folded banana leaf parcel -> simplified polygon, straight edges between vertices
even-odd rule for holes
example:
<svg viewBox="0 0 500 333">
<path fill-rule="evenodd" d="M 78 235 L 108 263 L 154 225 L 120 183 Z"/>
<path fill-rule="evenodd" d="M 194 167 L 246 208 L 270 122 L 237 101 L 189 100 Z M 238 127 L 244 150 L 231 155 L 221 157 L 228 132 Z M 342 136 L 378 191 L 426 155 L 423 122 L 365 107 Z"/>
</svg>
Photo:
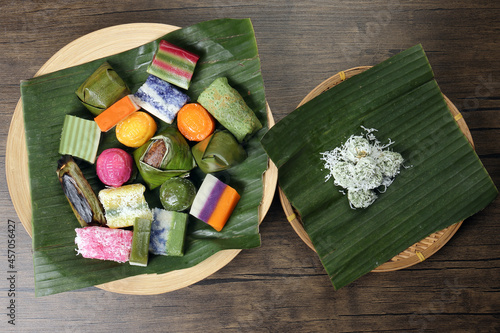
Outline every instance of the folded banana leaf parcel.
<svg viewBox="0 0 500 333">
<path fill-rule="evenodd" d="M 267 168 L 268 157 L 259 142 L 267 130 L 266 104 L 263 82 L 254 31 L 250 20 L 221 19 L 201 23 L 172 32 L 158 39 L 131 50 L 87 63 L 23 81 L 21 88 L 29 164 L 32 210 L 35 292 L 38 297 L 100 284 L 138 274 L 162 273 L 194 266 L 220 250 L 253 248 L 260 245 L 258 210 L 263 194 L 262 174 Z M 86 259 L 76 253 L 75 229 L 80 226 L 64 194 L 56 174 L 57 162 L 60 157 L 58 150 L 64 118 L 68 114 L 91 120 L 94 116 L 81 102 L 75 92 L 105 61 L 110 65 L 133 93 L 144 83 L 149 75 L 146 71 L 158 48 L 159 42 L 163 39 L 200 56 L 191 84 L 187 93 L 194 102 L 202 91 L 217 77 L 227 77 L 232 86 L 236 87 L 264 126 L 244 146 L 248 156 L 243 162 L 225 171 L 224 178 L 241 195 L 241 199 L 223 230 L 219 233 L 206 224 L 193 218 L 189 221 L 183 257 L 151 256 L 147 267 L 142 267 L 102 260 Z M 105 186 L 97 178 L 94 165 L 79 160 L 80 168 L 96 194 Z M 110 147 L 122 148 L 132 154 L 133 150 L 122 145 L 117 141 L 114 129 L 102 134 L 98 154 Z M 159 200 L 159 187 L 154 190 L 147 190 L 145 196 L 150 208 L 163 208 Z M 205 175 L 197 168 L 191 171 L 190 179 L 199 187 Z M 158 134 L 171 125 L 158 122 Z M 139 174 L 135 182 L 144 183 Z"/>
<path fill-rule="evenodd" d="M 422 47 L 417 45 L 341 83 L 299 107 L 276 124 L 264 137 L 261 142 L 278 169 L 279 184 L 294 208 L 299 212 L 302 222 L 335 289 L 339 289 L 357 279 L 427 236 L 464 219 L 481 210 L 495 198 L 498 192 L 475 152 L 457 125 L 447 106 Z M 370 206 L 353 209 L 342 187 L 336 185 L 324 163 L 323 154 L 342 146 L 352 135 L 360 136 L 366 129 L 373 129 L 372 134 L 383 144 L 392 143 L 388 149 L 400 153 L 404 161 L 399 173 Z"/>
</svg>

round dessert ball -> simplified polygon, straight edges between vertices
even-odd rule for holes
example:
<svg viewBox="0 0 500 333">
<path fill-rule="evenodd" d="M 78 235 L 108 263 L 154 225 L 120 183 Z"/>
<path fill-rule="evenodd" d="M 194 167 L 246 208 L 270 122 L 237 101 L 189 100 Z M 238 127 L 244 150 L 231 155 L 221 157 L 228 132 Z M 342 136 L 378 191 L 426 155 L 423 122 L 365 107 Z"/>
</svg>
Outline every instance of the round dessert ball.
<svg viewBox="0 0 500 333">
<path fill-rule="evenodd" d="M 111 148 L 103 151 L 99 156 L 96 163 L 96 172 L 99 179 L 107 186 L 118 187 L 122 185 L 128 181 L 132 174 L 133 164 L 133 160 L 130 154 L 119 148 Z"/>
<path fill-rule="evenodd" d="M 185 210 L 189 208 L 193 202 L 194 198 L 196 194 L 196 189 L 193 183 L 189 180 L 185 178 L 173 177 L 162 184 L 160 188 L 160 200 L 164 208 L 169 211 L 181 211 Z"/>
</svg>

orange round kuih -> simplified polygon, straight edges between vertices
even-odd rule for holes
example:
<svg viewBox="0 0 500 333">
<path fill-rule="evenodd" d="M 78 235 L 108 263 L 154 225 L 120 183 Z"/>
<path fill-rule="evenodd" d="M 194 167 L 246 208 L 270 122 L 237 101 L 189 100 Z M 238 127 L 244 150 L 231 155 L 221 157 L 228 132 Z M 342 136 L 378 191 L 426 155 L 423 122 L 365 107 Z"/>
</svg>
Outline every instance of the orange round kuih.
<svg viewBox="0 0 500 333">
<path fill-rule="evenodd" d="M 179 130 L 184 137 L 190 141 L 201 141 L 203 140 L 212 134 L 215 128 L 215 121 L 213 117 L 204 107 L 197 103 L 188 103 L 180 109 L 177 115 L 177 125 Z"/>
<path fill-rule="evenodd" d="M 155 134 L 157 127 L 155 120 L 150 115 L 145 112 L 140 111 L 136 111 L 117 124 L 116 129 L 116 137 L 118 141 L 126 146 L 136 148 L 141 146 L 145 143 Z"/>
</svg>

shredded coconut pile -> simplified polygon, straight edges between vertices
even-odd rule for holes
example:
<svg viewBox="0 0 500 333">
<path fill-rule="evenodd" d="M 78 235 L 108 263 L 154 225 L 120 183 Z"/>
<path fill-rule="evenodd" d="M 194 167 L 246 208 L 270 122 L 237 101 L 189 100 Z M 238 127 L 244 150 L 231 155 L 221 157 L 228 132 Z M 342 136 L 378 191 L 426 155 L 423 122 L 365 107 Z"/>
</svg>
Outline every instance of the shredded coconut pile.
<svg viewBox="0 0 500 333">
<path fill-rule="evenodd" d="M 326 181 L 333 177 L 334 179 L 334 184 L 347 190 L 347 196 L 352 209 L 365 208 L 371 205 L 377 198 L 376 191 L 383 193 L 386 189 L 393 182 L 394 178 L 398 173 L 403 162 L 403 158 L 399 153 L 388 150 L 387 148 L 394 143 L 390 138 L 388 144 L 383 144 L 377 139 L 373 133 L 378 130 L 373 128 L 369 129 L 361 126 L 366 133 L 358 136 L 352 135 L 348 138 L 344 144 L 332 150 L 321 153 L 325 168 L 329 170 L 329 174 L 326 177 Z M 342 193 L 346 194 L 342 189 Z"/>
</svg>

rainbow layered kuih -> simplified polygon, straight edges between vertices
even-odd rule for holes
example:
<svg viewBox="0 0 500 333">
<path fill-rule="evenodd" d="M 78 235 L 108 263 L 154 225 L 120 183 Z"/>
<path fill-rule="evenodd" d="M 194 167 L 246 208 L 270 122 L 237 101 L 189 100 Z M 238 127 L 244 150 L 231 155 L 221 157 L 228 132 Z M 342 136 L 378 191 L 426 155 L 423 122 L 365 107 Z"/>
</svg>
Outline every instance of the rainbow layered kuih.
<svg viewBox="0 0 500 333">
<path fill-rule="evenodd" d="M 148 68 L 147 72 L 179 87 L 188 90 L 199 56 L 163 40 L 159 43 L 159 48 L 154 58 Z"/>
<path fill-rule="evenodd" d="M 134 101 L 141 107 L 153 115 L 166 122 L 171 124 L 179 111 L 188 101 L 189 97 L 174 86 L 167 82 L 153 75 L 149 75 L 145 82 L 137 91 L 133 96 Z"/>
<path fill-rule="evenodd" d="M 119 229 L 114 229 L 92 226 L 90 227 L 79 228 L 75 229 L 77 235 L 74 242 L 78 245 L 77 253 L 82 255 L 85 258 L 105 260 L 110 260 L 118 262 L 125 262 L 129 260 L 133 236 L 133 232 L 129 230 Z"/>
<path fill-rule="evenodd" d="M 219 180 L 214 176 L 210 174 L 207 174 L 197 193 L 191 208 L 190 214 L 208 224 L 218 231 L 222 230 L 233 211 L 241 196 L 231 187 Z"/>
</svg>

